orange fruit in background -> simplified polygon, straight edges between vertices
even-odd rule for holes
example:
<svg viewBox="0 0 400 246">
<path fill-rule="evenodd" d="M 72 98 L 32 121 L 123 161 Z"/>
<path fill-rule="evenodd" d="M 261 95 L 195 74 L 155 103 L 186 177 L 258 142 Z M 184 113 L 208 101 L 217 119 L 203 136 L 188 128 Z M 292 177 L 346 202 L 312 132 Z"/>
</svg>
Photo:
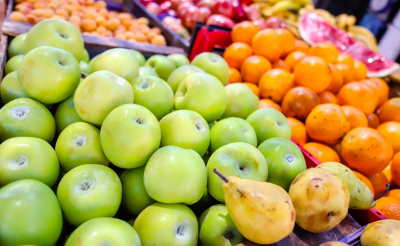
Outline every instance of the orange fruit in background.
<svg viewBox="0 0 400 246">
<path fill-rule="evenodd" d="M 262 56 L 255 55 L 257 56 L 251 56 L 246 59 L 243 63 L 241 69 L 242 79 L 245 81 L 250 82 L 256 84 L 258 84 L 261 77 L 264 73 L 272 69 L 271 64 L 267 59 Z"/>
<path fill-rule="evenodd" d="M 281 105 L 283 114 L 287 117 L 293 117 L 301 120 L 305 120 L 309 114 L 319 103 L 319 99 L 316 93 L 310 89 L 305 87 L 296 87 L 289 90 L 284 97 Z"/>
<path fill-rule="evenodd" d="M 279 60 L 273 63 L 272 64 L 272 68 L 279 68 L 287 71 L 290 72 L 289 68 L 288 67 L 284 61 L 285 60 L 280 59 Z"/>
<path fill-rule="evenodd" d="M 335 93 L 339 92 L 339 91 L 343 84 L 343 80 L 341 72 L 338 69 L 334 64 L 329 64 L 329 67 L 331 75 L 331 82 L 327 88 L 326 87 L 326 91 L 331 91 L 329 92 Z"/>
<path fill-rule="evenodd" d="M 383 123 L 389 121 L 393 121 L 400 122 L 400 97 L 394 97 L 385 102 L 377 111 L 377 114 L 381 123 Z"/>
<path fill-rule="evenodd" d="M 337 64 L 336 66 L 342 77 L 343 85 L 354 81 L 352 72 L 351 71 L 348 65 L 342 64 Z"/>
<path fill-rule="evenodd" d="M 368 123 L 368 127 L 375 128 L 379 126 L 380 124 L 380 122 L 378 116 L 374 113 L 366 115 Z"/>
<path fill-rule="evenodd" d="M 258 86 L 252 83 L 244 82 L 243 84 L 247 86 L 259 99 L 260 95 L 260 91 L 258 87 L 256 87 Z"/>
<path fill-rule="evenodd" d="M 230 67 L 237 68 L 235 69 L 240 69 L 243 63 L 247 58 L 251 56 L 253 52 L 251 47 L 248 44 L 244 43 L 236 42 L 227 47 L 224 53 L 223 52 L 223 57 Z"/>
<path fill-rule="evenodd" d="M 352 171 L 356 176 L 356 177 L 364 183 L 371 191 L 374 197 L 375 197 L 375 191 L 373 186 L 370 180 L 366 177 L 360 173 L 356 171 L 352 170 Z"/>
<path fill-rule="evenodd" d="M 367 68 L 364 63 L 356 60 L 355 62 L 354 60 L 354 77 L 357 81 L 362 80 L 366 78 L 367 78 Z"/>
<path fill-rule="evenodd" d="M 352 57 L 346 54 L 339 54 L 337 58 L 337 62 L 335 63 L 340 64 L 344 64 L 348 66 L 352 71 L 354 68 L 354 61 Z"/>
<path fill-rule="evenodd" d="M 307 54 L 303 52 L 299 51 L 293 51 L 287 55 L 285 59 L 285 63 L 290 72 L 292 72 L 297 64 L 304 58 L 307 57 Z"/>
<path fill-rule="evenodd" d="M 363 83 L 369 86 L 374 90 L 376 95 L 378 95 L 378 98 L 377 107 L 381 106 L 382 104 L 388 100 L 389 94 L 389 88 L 388 84 L 384 80 L 377 78 L 372 78 L 374 79 L 370 79 L 361 81 Z"/>
<path fill-rule="evenodd" d="M 325 42 L 319 42 L 321 43 L 316 43 L 311 46 L 308 52 L 309 57 L 310 56 L 316 56 L 320 57 L 326 61 L 328 63 L 336 63 L 339 55 L 339 52 L 335 45 Z"/>
<path fill-rule="evenodd" d="M 260 31 L 256 34 L 252 40 L 252 46 L 254 53 L 254 54 L 259 55 L 266 57 L 269 61 L 274 62 L 278 60 L 280 60 L 279 59 L 283 53 L 283 47 L 280 42 L 281 40 L 278 36 L 277 32 L 273 29 L 265 29 Z"/>
<path fill-rule="evenodd" d="M 351 130 L 346 134 L 341 143 L 341 156 L 349 167 L 365 175 L 372 175 L 383 171 L 389 164 L 393 155 L 393 150 L 388 140 L 384 136 L 374 129 L 366 127 L 360 127 Z"/>
<path fill-rule="evenodd" d="M 397 185 L 400 186 L 400 152 L 398 152 L 393 158 L 390 166 L 391 176 L 392 181 Z"/>
<path fill-rule="evenodd" d="M 383 198 L 377 200 L 375 208 L 380 212 L 388 219 L 400 220 L 400 199 L 393 197 L 381 197 Z"/>
<path fill-rule="evenodd" d="M 386 167 L 382 172 L 382 174 L 383 172 L 390 183 L 392 187 L 393 182 L 391 172 L 391 168 L 390 170 L 391 164 L 389 164 L 388 167 Z"/>
<path fill-rule="evenodd" d="M 258 85 L 260 90 L 261 97 L 270 99 L 276 102 L 281 102 L 286 93 L 295 86 L 292 74 L 282 69 L 277 69 L 273 69 L 266 72 L 261 78 Z"/>
<path fill-rule="evenodd" d="M 229 71 L 229 78 L 228 82 L 231 84 L 234 83 L 238 83 L 242 82 L 242 78 L 241 73 L 235 68 L 231 68 L 230 66 Z"/>
<path fill-rule="evenodd" d="M 287 116 L 287 121 L 291 129 L 292 137 L 292 139 L 302 146 L 306 144 L 308 140 L 308 138 L 305 127 L 304 123 L 294 118 L 288 117 Z"/>
<path fill-rule="evenodd" d="M 305 42 L 304 41 L 295 39 L 295 46 L 294 50 L 303 52 L 307 54 L 309 50 L 310 46 Z"/>
<path fill-rule="evenodd" d="M 390 190 L 386 195 L 386 197 L 393 197 L 399 199 L 400 199 L 400 189 L 392 189 L 394 190 Z"/>
<path fill-rule="evenodd" d="M 376 129 L 379 132 L 387 138 L 391 144 L 393 148 L 393 154 L 399 153 L 400 149 L 400 122 L 391 121 L 380 124 Z"/>
<path fill-rule="evenodd" d="M 285 28 L 277 28 L 279 29 L 275 29 L 275 30 L 278 35 L 279 41 L 280 43 L 283 47 L 283 52 L 281 56 L 282 57 L 284 57 L 295 49 L 295 38 L 292 32 Z"/>
<path fill-rule="evenodd" d="M 280 112 L 282 112 L 281 106 L 273 101 L 269 99 L 260 99 L 259 102 L 259 109 L 264 108 L 273 108 L 279 111 Z"/>
<path fill-rule="evenodd" d="M 331 81 L 331 76 L 330 72 L 329 67 L 322 58 L 314 56 L 310 56 L 303 59 L 295 66 L 294 73 L 294 77 L 296 84 L 307 87 L 311 89 L 317 93 L 324 91 L 329 85 Z"/>
<path fill-rule="evenodd" d="M 369 180 L 371 183 L 373 187 L 375 192 L 375 196 L 378 196 L 384 193 L 386 189 L 386 184 L 390 184 L 389 181 L 386 176 L 383 172 L 379 172 L 379 173 L 372 175 L 366 176 Z"/>
<path fill-rule="evenodd" d="M 320 103 L 321 104 L 330 103 L 337 104 L 337 100 L 335 96 L 332 92 L 328 91 L 324 91 L 319 93 L 318 94 L 319 99 Z"/>
<path fill-rule="evenodd" d="M 335 151 L 335 150 L 328 146 L 320 143 L 312 142 L 310 142 L 306 144 L 302 147 L 305 149 L 310 153 L 322 163 L 327 162 L 339 162 L 340 164 L 340 159 L 338 154 Z"/>
<path fill-rule="evenodd" d="M 345 105 L 341 107 L 343 111 L 348 119 L 350 124 L 350 130 L 359 127 L 368 127 L 368 121 L 364 113 L 362 112 L 358 109 L 354 107 Z"/>
<path fill-rule="evenodd" d="M 307 132 L 310 138 L 323 143 L 330 145 L 334 145 L 340 142 L 341 138 L 349 131 L 350 127 L 349 121 L 340 106 L 333 104 L 322 104 L 315 107 L 308 116 L 305 123 Z"/>
<path fill-rule="evenodd" d="M 257 26 L 250 21 L 244 21 L 235 25 L 232 30 L 231 33 L 232 42 L 242 42 L 251 45 L 253 37 L 259 32 L 259 30 Z"/>
<path fill-rule="evenodd" d="M 365 114 L 369 114 L 373 113 L 377 105 L 378 97 L 374 92 L 368 85 L 358 82 L 353 82 L 343 86 L 340 90 L 337 96 L 338 101 L 339 105 L 349 105 L 354 107 L 360 110 Z"/>
</svg>

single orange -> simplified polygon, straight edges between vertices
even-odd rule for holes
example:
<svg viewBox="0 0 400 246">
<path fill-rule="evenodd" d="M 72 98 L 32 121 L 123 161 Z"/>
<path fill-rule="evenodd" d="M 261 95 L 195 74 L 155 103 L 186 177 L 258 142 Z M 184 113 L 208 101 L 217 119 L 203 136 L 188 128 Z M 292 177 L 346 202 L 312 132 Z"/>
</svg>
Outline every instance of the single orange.
<svg viewBox="0 0 400 246">
<path fill-rule="evenodd" d="M 355 62 L 354 60 L 354 76 L 357 81 L 362 80 L 367 78 L 367 68 L 364 63 L 356 60 Z"/>
<path fill-rule="evenodd" d="M 232 42 L 242 42 L 251 45 L 252 40 L 253 38 L 259 31 L 258 27 L 250 21 L 244 21 L 239 23 L 234 26 L 231 32 Z"/>
<path fill-rule="evenodd" d="M 264 73 L 272 69 L 271 64 L 267 59 L 262 56 L 254 55 L 256 56 L 251 56 L 246 59 L 243 63 L 241 69 L 242 79 L 245 81 L 250 82 L 256 84 L 258 84 L 261 77 Z"/>
<path fill-rule="evenodd" d="M 224 53 L 223 52 L 223 57 L 230 67 L 237 68 L 235 69 L 240 69 L 243 63 L 247 58 L 251 56 L 253 52 L 251 47 L 248 44 L 244 43 L 236 42 L 227 47 Z"/>
<path fill-rule="evenodd" d="M 394 184 L 395 185 L 392 179 L 391 170 L 391 161 L 390 164 L 381 172 L 383 172 L 390 183 L 391 185 L 392 188 Z"/>
<path fill-rule="evenodd" d="M 378 196 L 382 194 L 386 191 L 386 184 L 390 184 L 389 181 L 386 176 L 383 172 L 379 172 L 379 173 L 372 175 L 366 176 L 372 184 L 373 187 L 375 192 L 375 196 Z"/>
<path fill-rule="evenodd" d="M 247 82 L 242 83 L 247 86 L 257 97 L 260 97 L 260 92 L 259 88 L 255 84 Z"/>
<path fill-rule="evenodd" d="M 365 114 L 369 114 L 373 113 L 377 105 L 378 97 L 371 88 L 367 85 L 360 82 L 353 82 L 345 85 L 341 88 L 338 94 L 337 98 L 340 105 L 349 105 L 354 107 L 360 110 Z"/>
<path fill-rule="evenodd" d="M 360 181 L 362 181 L 371 191 L 374 197 L 375 197 L 375 191 L 373 186 L 370 180 L 366 177 L 360 173 L 356 171 L 352 170 L 352 171 Z"/>
<path fill-rule="evenodd" d="M 305 42 L 301 40 L 297 40 L 296 38 L 295 43 L 295 49 L 296 51 L 300 51 L 305 53 L 307 54 L 309 50 L 310 46 Z"/>
<path fill-rule="evenodd" d="M 400 186 L 400 152 L 398 152 L 393 158 L 390 167 L 392 181 L 397 185 Z"/>
<path fill-rule="evenodd" d="M 229 71 L 229 78 L 228 82 L 231 84 L 234 83 L 238 83 L 242 82 L 242 78 L 241 73 L 235 68 L 231 68 L 230 66 Z"/>
<path fill-rule="evenodd" d="M 283 52 L 281 56 L 281 57 L 285 57 L 291 52 L 295 49 L 295 38 L 292 32 L 285 28 L 278 28 L 280 29 L 275 29 L 275 30 L 278 35 L 279 41 L 280 43 L 283 47 Z"/>
<path fill-rule="evenodd" d="M 374 113 L 366 115 L 368 122 L 368 127 L 375 128 L 379 126 L 380 124 L 380 122 L 378 116 Z"/>
<path fill-rule="evenodd" d="M 312 56 L 302 59 L 295 67 L 294 72 L 294 76 L 296 84 L 307 87 L 311 89 L 317 93 L 324 91 L 329 85 L 331 81 L 331 76 L 330 72 L 329 67 L 322 58 Z"/>
<path fill-rule="evenodd" d="M 273 29 L 265 29 L 260 31 L 256 34 L 252 40 L 252 46 L 254 53 L 254 54 L 263 56 L 267 58 L 270 62 L 274 62 L 278 60 L 280 60 L 279 59 L 283 53 L 283 47 L 280 43 L 280 39 L 278 36 L 277 32 Z"/>
<path fill-rule="evenodd" d="M 305 127 L 304 123 L 294 118 L 288 117 L 287 116 L 287 121 L 291 129 L 292 137 L 292 139 L 302 146 L 306 144 L 308 140 L 308 138 Z"/>
<path fill-rule="evenodd" d="M 261 78 L 259 84 L 260 93 L 262 98 L 270 99 L 276 102 L 281 102 L 286 93 L 295 86 L 292 74 L 282 69 L 277 69 L 273 69 L 266 72 Z"/>
<path fill-rule="evenodd" d="M 340 162 L 340 160 L 339 156 L 335 151 L 335 150 L 328 146 L 320 143 L 313 142 L 309 142 L 302 147 L 306 150 L 316 158 L 322 163 L 327 162 Z"/>
<path fill-rule="evenodd" d="M 350 67 L 350 69 L 354 69 L 354 61 L 352 57 L 346 54 L 342 54 L 344 53 L 340 54 L 339 54 L 337 58 L 337 64 L 344 64 Z"/>
<path fill-rule="evenodd" d="M 329 91 L 333 93 L 338 93 L 343 84 L 343 78 L 341 73 L 337 67 L 333 64 L 329 64 L 329 67 L 331 75 L 331 82 L 327 88 L 326 87 L 326 91 Z"/>
<path fill-rule="evenodd" d="M 383 123 L 376 128 L 376 130 L 386 137 L 388 139 L 392 146 L 393 150 L 393 154 L 399 153 L 400 149 L 400 122 L 390 121 Z"/>
<path fill-rule="evenodd" d="M 394 190 L 390 190 L 386 195 L 388 197 L 393 197 L 399 199 L 400 199 L 400 189 L 392 189 Z"/>
<path fill-rule="evenodd" d="M 365 175 L 372 175 L 383 171 L 389 164 L 393 155 L 393 150 L 388 140 L 384 136 L 374 129 L 366 127 L 359 127 L 349 131 L 343 139 L 341 143 L 341 156 L 349 167 Z"/>
<path fill-rule="evenodd" d="M 325 42 L 319 42 L 321 43 L 316 43 L 312 45 L 308 52 L 308 55 L 311 56 L 316 56 L 320 57 L 326 61 L 328 63 L 334 63 L 337 61 L 339 54 L 338 50 L 334 44 Z"/>
<path fill-rule="evenodd" d="M 287 117 L 293 117 L 301 120 L 305 120 L 311 111 L 319 104 L 319 100 L 318 96 L 315 92 L 310 89 L 306 87 L 294 87 L 287 92 L 282 101 L 282 110 L 283 114 Z"/>
<path fill-rule="evenodd" d="M 368 127 L 368 121 L 364 113 L 362 112 L 358 109 L 354 107 L 345 105 L 341 107 L 343 111 L 348 119 L 350 123 L 350 130 L 359 127 Z"/>
<path fill-rule="evenodd" d="M 343 85 L 354 81 L 353 74 L 348 65 L 344 64 L 337 64 L 336 66 L 342 77 Z"/>
<path fill-rule="evenodd" d="M 332 92 L 328 91 L 324 91 L 319 93 L 318 92 L 319 101 L 320 99 L 320 104 L 329 103 L 337 104 L 337 100 L 335 96 Z"/>
<path fill-rule="evenodd" d="M 382 106 L 378 109 L 377 114 L 381 123 L 383 123 L 389 121 L 393 121 L 400 122 L 400 97 L 394 97 L 385 102 Z"/>
<path fill-rule="evenodd" d="M 272 68 L 279 68 L 287 71 L 290 72 L 290 70 L 284 61 L 285 60 L 280 59 L 279 60 L 272 63 Z"/>
<path fill-rule="evenodd" d="M 259 109 L 264 108 L 273 108 L 279 111 L 280 112 L 282 112 L 281 106 L 273 101 L 269 99 L 260 99 L 259 102 Z"/>
<path fill-rule="evenodd" d="M 400 199 L 393 197 L 381 197 L 383 198 L 377 200 L 375 208 L 380 212 L 388 219 L 400 220 Z"/>
<path fill-rule="evenodd" d="M 295 67 L 303 58 L 307 57 L 306 53 L 299 51 L 293 51 L 287 55 L 285 59 L 285 63 L 290 72 L 294 72 L 293 71 Z"/>
<path fill-rule="evenodd" d="M 378 98 L 377 107 L 379 107 L 385 103 L 388 99 L 389 95 L 389 87 L 386 81 L 383 80 L 379 78 L 374 78 L 370 79 L 361 81 L 363 83 L 368 85 L 369 86 L 374 90 L 376 95 L 378 95 Z"/>
</svg>

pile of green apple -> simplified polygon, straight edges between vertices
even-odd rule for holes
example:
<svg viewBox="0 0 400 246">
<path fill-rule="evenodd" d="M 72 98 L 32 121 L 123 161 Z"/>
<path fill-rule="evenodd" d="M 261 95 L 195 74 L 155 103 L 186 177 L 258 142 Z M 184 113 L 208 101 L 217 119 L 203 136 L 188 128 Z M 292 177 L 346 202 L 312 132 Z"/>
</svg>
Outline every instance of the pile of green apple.
<svg viewBox="0 0 400 246">
<path fill-rule="evenodd" d="M 185 56 L 176 54 L 168 56 L 154 55 L 147 60 L 140 52 L 121 48 L 111 49 L 90 59 L 79 32 L 73 25 L 61 20 L 49 19 L 34 26 L 29 33 L 18 36 L 9 44 L 8 53 L 11 58 L 6 65 L 6 74 L 0 86 L 2 106 L 0 113 L 0 245 L 38 245 L 42 246 L 61 245 L 71 246 L 80 245 L 124 246 L 149 245 L 235 245 L 246 240 L 237 230 L 224 204 L 223 181 L 213 172 L 214 168 L 226 176 L 233 176 L 276 184 L 287 190 L 294 178 L 306 168 L 304 158 L 298 147 L 290 141 L 291 131 L 285 117 L 275 109 L 258 109 L 258 98 L 243 84 L 226 85 L 228 80 L 228 64 L 219 56 L 212 53 L 201 53 L 190 63 Z"/>
</svg>

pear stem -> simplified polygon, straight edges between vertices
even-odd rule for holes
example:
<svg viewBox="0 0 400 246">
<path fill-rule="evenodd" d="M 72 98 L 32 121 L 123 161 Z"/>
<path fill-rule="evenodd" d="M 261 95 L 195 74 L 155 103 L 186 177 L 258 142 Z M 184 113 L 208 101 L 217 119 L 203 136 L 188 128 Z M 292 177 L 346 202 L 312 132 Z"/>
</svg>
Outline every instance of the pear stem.
<svg viewBox="0 0 400 246">
<path fill-rule="evenodd" d="M 228 183 L 228 179 L 214 168 L 213 170 L 215 174 L 216 173 L 224 182 Z"/>
<path fill-rule="evenodd" d="M 88 77 L 88 74 L 84 73 L 81 73 L 81 78 L 86 79 L 84 78 Z"/>
<path fill-rule="evenodd" d="M 375 201 L 381 198 L 387 194 L 390 188 L 390 184 L 386 184 L 386 189 L 382 194 L 378 196 L 374 199 Z"/>
</svg>

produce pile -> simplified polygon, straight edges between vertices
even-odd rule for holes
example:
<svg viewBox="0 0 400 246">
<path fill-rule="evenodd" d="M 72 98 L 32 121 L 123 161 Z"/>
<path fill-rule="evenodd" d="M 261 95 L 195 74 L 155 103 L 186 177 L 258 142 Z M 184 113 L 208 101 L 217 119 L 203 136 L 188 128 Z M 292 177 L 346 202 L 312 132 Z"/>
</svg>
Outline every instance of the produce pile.
<svg viewBox="0 0 400 246">
<path fill-rule="evenodd" d="M 106 37 L 113 37 L 119 39 L 135 42 L 143 42 L 166 46 L 166 41 L 159 28 L 150 28 L 148 19 L 142 17 L 137 19 L 130 14 L 125 12 L 121 13 L 107 10 L 107 5 L 105 1 L 83 0 L 41 0 L 37 1 L 33 0 L 19 0 L 16 5 L 14 11 L 10 14 L 9 19 L 15 21 L 27 23 L 35 25 L 43 20 L 51 18 L 68 21 L 84 34 Z"/>
</svg>

